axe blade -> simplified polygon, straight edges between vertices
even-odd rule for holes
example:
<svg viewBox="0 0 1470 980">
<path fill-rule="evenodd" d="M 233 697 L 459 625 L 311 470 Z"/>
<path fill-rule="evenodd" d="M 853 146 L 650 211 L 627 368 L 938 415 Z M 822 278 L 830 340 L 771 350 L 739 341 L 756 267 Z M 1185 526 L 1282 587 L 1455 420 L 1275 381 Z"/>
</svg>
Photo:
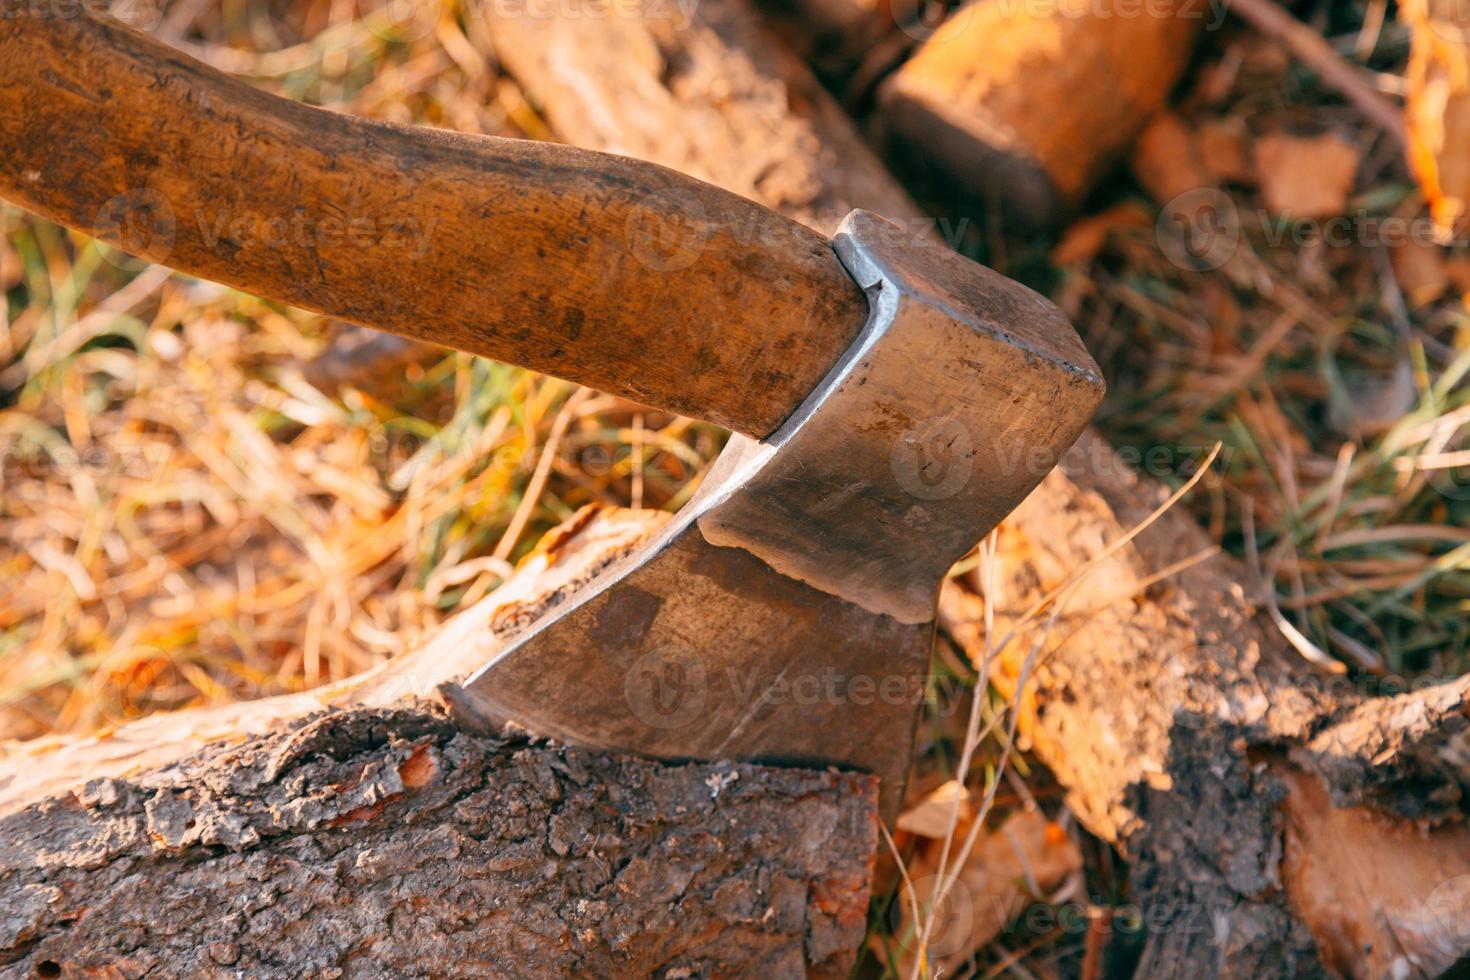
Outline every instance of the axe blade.
<svg viewBox="0 0 1470 980">
<path fill-rule="evenodd" d="M 671 758 L 723 758 L 784 764 L 849 766 L 878 774 L 883 819 L 897 816 L 926 682 L 938 591 L 947 570 L 1027 495 L 1082 432 L 1104 393 L 1100 373 L 1062 313 L 1039 294 L 866 211 L 849 214 L 833 243 L 844 266 L 870 298 L 869 323 L 829 374 L 781 428 L 763 441 L 735 435 L 698 492 L 666 530 L 531 625 L 466 682 L 466 703 L 487 717 L 567 742 Z"/>
</svg>

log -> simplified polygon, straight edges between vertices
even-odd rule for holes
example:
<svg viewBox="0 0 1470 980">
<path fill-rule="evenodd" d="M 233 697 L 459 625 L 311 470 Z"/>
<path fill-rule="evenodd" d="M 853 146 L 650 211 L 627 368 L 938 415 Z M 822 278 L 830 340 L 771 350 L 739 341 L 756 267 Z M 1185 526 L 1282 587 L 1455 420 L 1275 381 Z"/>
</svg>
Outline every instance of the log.
<svg viewBox="0 0 1470 980">
<path fill-rule="evenodd" d="M 1464 821 L 1470 774 L 1463 746 L 1470 719 L 1470 677 L 1390 696 L 1371 697 L 1365 686 L 1312 672 L 1247 598 L 1245 569 L 1221 554 L 1155 584 L 1154 574 L 1209 552 L 1212 542 L 1185 512 L 1171 509 L 1093 573 L 1049 629 L 1034 684 L 1021 694 L 1021 733 L 1066 789 L 1068 804 L 1082 823 L 1133 861 L 1132 880 L 1150 930 L 1136 975 L 1173 977 L 1184 963 L 1217 975 L 1317 975 L 1326 967 L 1346 976 L 1436 976 L 1470 948 L 1470 830 Z M 1003 526 L 996 591 L 997 635 L 1149 515 L 1165 496 L 1162 488 L 1131 472 L 1098 437 L 1090 434 Z M 976 659 L 983 653 L 982 596 L 952 582 L 940 601 L 943 627 Z M 1036 632 L 1001 651 L 999 684 L 1011 696 Z"/>
<path fill-rule="evenodd" d="M 1073 597 L 1074 612 L 1060 618 L 1038 682 L 1023 695 L 1034 751 L 1060 776 L 1072 806 L 1092 831 L 1115 843 L 1133 862 L 1131 882 L 1144 907 L 1169 913 L 1147 934 L 1138 970 L 1143 975 L 1319 972 L 1326 965 L 1366 975 L 1385 960 L 1391 972 L 1428 973 L 1453 957 L 1463 832 L 1465 682 L 1387 700 L 1325 688 L 1253 611 L 1238 567 L 1216 557 L 1172 582 L 1152 579 L 1204 541 L 1183 514 L 1169 513 Z M 109 734 L 12 748 L 0 759 L 0 919 L 8 970 L 46 975 L 75 961 L 139 966 L 166 937 L 223 929 L 219 946 L 203 945 L 245 973 L 288 972 L 269 959 L 339 934 L 350 940 L 337 965 L 322 969 L 423 971 L 439 951 L 474 946 L 460 963 L 510 947 L 574 958 L 551 960 L 550 971 L 647 966 L 547 943 L 536 919 L 455 895 L 467 919 L 443 919 L 453 902 L 410 903 L 390 919 L 336 917 L 332 896 L 364 891 L 375 899 L 430 888 L 446 876 L 449 865 L 419 878 L 389 863 L 362 886 L 351 874 L 373 874 L 378 853 L 407 840 L 415 860 L 443 845 L 428 833 L 444 823 L 474 841 L 468 796 L 416 822 L 410 815 L 463 771 L 493 793 L 514 779 L 503 774 L 509 759 L 561 762 L 577 753 L 479 731 L 458 724 L 451 688 L 436 685 L 484 655 L 499 630 L 523 620 L 533 605 L 498 594 L 459 619 L 419 655 L 337 688 L 305 696 L 160 717 Z M 854 203 L 886 211 L 902 219 L 905 197 L 870 156 L 830 153 L 851 136 L 819 92 L 754 67 L 763 57 L 741 53 L 745 32 L 755 30 L 735 0 L 706 0 L 688 33 L 652 45 L 670 84 L 684 77 L 720 78 L 718 66 L 698 72 L 687 62 L 742 56 L 746 94 L 711 91 L 705 125 L 727 115 L 733 132 L 665 161 L 699 174 L 740 145 L 741 105 L 766 106 L 766 124 L 809 155 L 799 171 L 811 177 L 780 206 L 837 212 Z M 1001 548 L 1003 618 L 1095 557 L 1159 497 L 1161 489 L 1137 477 L 1093 436 L 1082 443 L 1082 462 L 1051 477 L 1006 526 Z M 782 933 L 813 965 L 813 952 L 839 932 L 846 944 L 862 934 L 850 869 L 871 855 L 871 826 L 827 858 L 850 863 L 812 874 L 802 924 Z M 246 867 L 236 888 L 182 911 L 154 914 L 148 890 L 217 860 L 213 868 Z M 812 795 L 872 809 L 860 783 L 832 789 L 826 775 L 743 768 L 732 785 L 804 777 L 817 783 L 771 791 L 782 799 L 772 812 Z M 1409 880 L 1391 894 L 1398 912 L 1381 924 L 1347 890 L 1383 896 L 1371 874 L 1384 874 L 1384 860 L 1342 861 L 1344 842 L 1395 855 Z M 600 519 L 553 545 L 516 580 L 523 585 L 578 564 L 569 557 L 578 542 L 617 550 Z M 339 891 L 310 907 L 280 906 L 271 875 L 329 868 Z M 299 787 L 305 824 L 257 813 L 248 794 L 277 792 L 270 776 Z M 598 78 L 577 99 L 631 100 L 603 124 L 638 131 L 639 102 L 631 89 L 604 89 Z M 132 907 L 128 928 L 85 938 L 91 910 Z M 730 769 L 647 766 L 711 792 Z M 540 810 L 557 872 L 574 878 L 591 866 L 552 847 L 554 816 Z M 47 845 L 82 823 L 101 828 L 86 850 Z M 399 965 L 388 946 L 413 942 L 422 915 L 423 958 Z M 238 891 L 276 904 L 216 917 Z M 659 949 L 688 936 L 653 930 L 633 945 Z M 656 88 L 651 126 L 680 123 Z M 550 579 L 527 595 L 564 595 L 580 578 Z M 946 595 L 950 628 L 957 636 L 972 622 L 973 605 L 956 613 Z M 157 972 L 190 973 L 202 960 L 156 961 Z M 557 125 L 558 114 L 530 74 L 521 79 Z M 288 918 L 304 943 L 280 944 L 276 925 Z M 839 186 L 866 187 L 870 197 L 844 199 Z M 617 840 L 649 841 L 618 821 Z M 277 768 L 233 764 L 257 758 L 281 759 Z M 720 918 L 703 935 L 739 928 Z M 788 93 L 817 92 L 815 108 Z M 759 870 L 765 851 L 741 856 Z M 1422 952 L 1400 951 L 1406 934 Z"/>
<path fill-rule="evenodd" d="M 880 88 L 879 122 L 893 151 L 905 161 L 940 178 L 957 196 L 1001 202 L 1019 220 L 1032 227 L 1052 226 L 1069 216 L 1165 101 L 1184 68 L 1206 20 L 1203 5 L 1186 0 L 1141 4 L 1067 0 L 1044 4 L 992 3 L 978 0 L 956 10 Z"/>
<path fill-rule="evenodd" d="M 546 19 L 517 5 L 491 5 L 486 11 L 497 56 L 562 138 L 577 145 L 661 163 L 760 202 L 812 228 L 832 233 L 853 207 L 865 207 L 898 222 L 925 228 L 932 225 L 869 149 L 849 119 L 805 66 L 761 26 L 747 5 L 721 1 L 695 8 L 688 23 L 660 16 L 593 17 L 590 4 L 582 16 Z"/>
<path fill-rule="evenodd" d="M 480 731 L 458 711 L 453 687 L 519 625 L 550 607 L 660 524 L 663 514 L 586 511 L 550 538 L 502 589 L 457 617 L 421 649 L 349 682 L 299 695 L 158 716 L 91 738 L 55 738 L 6 746 L 0 757 L 0 974 L 8 976 L 547 976 L 846 975 L 865 932 L 871 859 L 877 842 L 877 779 L 868 775 L 711 762 L 679 765 L 558 746 L 520 733 Z"/>
<path fill-rule="evenodd" d="M 1219 554 L 1159 582 L 1156 574 L 1211 547 L 1203 532 L 1184 511 L 1168 512 L 1085 580 L 1052 629 L 1042 668 L 1022 696 L 1024 733 L 1038 757 L 1056 772 L 1081 823 L 1130 859 L 1133 892 L 1149 926 L 1139 950 L 1119 940 L 1141 976 L 1254 975 L 1425 973 L 1455 959 L 1468 924 L 1444 913 L 1470 884 L 1460 876 L 1464 854 L 1466 679 L 1397 698 L 1375 698 L 1351 686 L 1324 684 L 1252 604 L 1241 565 Z M 747 193 L 806 222 L 859 205 L 917 224 L 922 215 L 871 154 L 855 149 L 856 134 L 807 75 L 771 46 L 743 0 L 705 0 L 681 32 L 634 19 L 522 21 L 495 7 L 492 30 L 500 57 L 562 138 L 592 147 L 648 153 L 653 160 Z M 1001 595 L 993 597 L 1002 621 L 1086 567 L 1163 499 L 1165 489 L 1120 461 L 1100 436 L 1091 432 L 1001 529 Z M 950 633 L 974 650 L 981 597 L 949 587 L 942 608 Z M 1381 880 L 1383 861 L 1356 866 L 1338 859 L 1347 834 L 1368 853 L 1415 853 L 1401 878 Z M 628 44 L 645 56 L 598 63 L 597 52 Z M 766 173 L 806 175 L 793 195 L 790 180 L 762 181 Z M 1381 897 L 1387 913 L 1367 907 Z M 1015 678 L 1015 649 L 1006 651 Z"/>
</svg>

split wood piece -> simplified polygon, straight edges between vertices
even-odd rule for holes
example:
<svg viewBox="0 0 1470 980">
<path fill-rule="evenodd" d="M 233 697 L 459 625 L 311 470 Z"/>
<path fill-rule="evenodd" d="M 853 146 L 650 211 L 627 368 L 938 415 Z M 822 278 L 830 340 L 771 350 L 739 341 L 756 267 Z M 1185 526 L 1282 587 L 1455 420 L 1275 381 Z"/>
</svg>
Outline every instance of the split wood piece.
<svg viewBox="0 0 1470 980">
<path fill-rule="evenodd" d="M 1420 820 L 1440 828 L 1422 835 L 1423 847 L 1453 869 L 1469 777 L 1454 752 L 1466 726 L 1464 682 L 1407 700 L 1375 699 L 1323 685 L 1248 601 L 1243 568 L 1222 556 L 1154 585 L 1149 577 L 1210 544 L 1184 511 L 1172 511 L 1079 588 L 1027 698 L 1028 736 L 1070 794 L 1071 805 L 1091 831 L 1118 845 L 1131 860 L 1133 887 L 1147 914 L 1171 916 L 1146 943 L 1141 976 L 1320 973 L 1323 958 L 1366 976 L 1390 946 L 1355 954 L 1344 936 L 1384 936 L 1382 920 L 1362 902 L 1338 902 L 1335 922 L 1314 914 L 1306 892 L 1331 898 L 1330 876 L 1351 870 L 1310 834 L 1313 821 L 1293 815 L 1323 813 L 1302 774 L 1323 783 L 1353 826 L 1389 827 L 1378 841 L 1418 832 Z M 503 60 L 564 139 L 595 147 L 637 147 L 665 165 L 714 179 L 805 219 L 862 205 L 903 221 L 920 221 L 919 212 L 870 154 L 847 152 L 855 134 L 805 76 L 767 46 L 744 0 L 703 0 L 689 28 L 673 35 L 658 24 L 493 21 Z M 1141 519 L 1165 491 L 1121 462 L 1097 434 L 1088 434 L 1063 466 L 1002 527 L 1003 609 L 1013 611 L 1082 568 Z M 638 35 L 647 57 L 634 69 L 566 74 L 546 66 L 574 66 Z M 1213 727 L 1173 726 L 1173 716 L 1233 702 L 1276 721 L 1250 730 L 1239 720 Z M 752 175 L 778 163 L 814 177 L 795 200 L 770 195 Z M 974 595 L 956 612 L 952 588 L 944 606 L 954 633 L 973 643 Z M 1419 884 L 1437 902 L 1456 886 L 1449 875 Z M 1413 888 L 1395 893 L 1417 915 L 1423 904 Z M 749 172 L 731 165 L 747 147 L 758 154 Z M 758 155 L 763 144 L 786 147 L 775 159 Z"/>
<path fill-rule="evenodd" d="M 1026 225 L 1041 227 L 1056 224 L 1076 209 L 1090 189 L 1127 148 L 1152 115 L 1163 107 L 1211 13 L 1199 0 L 1171 0 L 1138 4 L 1066 0 L 1040 5 L 977 1 L 956 10 L 882 86 L 879 97 L 879 124 L 894 155 L 906 163 L 938 176 L 963 198 L 995 201 Z"/>
<path fill-rule="evenodd" d="M 1088 828 L 1129 856 L 1150 932 L 1137 972 L 1143 976 L 1178 975 L 1179 965 L 1211 966 L 1212 975 L 1311 975 L 1326 966 L 1347 977 L 1436 976 L 1470 948 L 1470 834 L 1464 819 L 1470 786 L 1465 740 L 1470 724 L 1470 677 L 1392 697 L 1367 698 L 1352 682 L 1311 673 L 1246 599 L 1244 568 L 1220 555 L 1155 584 L 1151 577 L 1212 547 L 1186 512 L 1173 509 L 1093 572 L 1048 629 L 1035 680 L 1022 695 L 1021 733 L 1066 789 L 1069 805 Z M 1004 636 L 1019 616 L 1136 525 L 1164 498 L 1163 489 L 1135 476 L 1097 438 L 1084 437 L 1066 471 L 1052 474 L 1002 528 L 995 636 Z M 983 656 L 983 598 L 952 582 L 941 598 L 941 623 L 973 657 Z M 1000 686 L 1010 694 L 1040 631 L 1032 630 L 1001 653 Z"/>
<path fill-rule="evenodd" d="M 452 621 L 424 648 L 349 682 L 305 694 L 157 716 L 100 736 L 10 745 L 0 756 L 0 973 L 8 976 L 401 975 L 593 976 L 710 975 L 845 976 L 865 932 L 871 859 L 877 844 L 877 780 L 867 775 L 718 763 L 676 765 L 563 747 L 465 726 L 448 692 L 519 624 L 550 607 L 661 524 L 664 515 L 645 512 L 582 513 L 498 591 Z"/>
<path fill-rule="evenodd" d="M 849 211 L 860 206 L 903 224 L 928 227 L 919 208 L 891 178 L 850 121 L 803 64 L 761 27 L 746 3 L 700 3 L 687 22 L 657 16 L 631 17 L 572 16 L 548 19 L 497 4 L 486 11 L 497 56 L 560 136 L 579 146 L 650 160 L 685 172 L 763 204 L 829 236 Z"/>
</svg>

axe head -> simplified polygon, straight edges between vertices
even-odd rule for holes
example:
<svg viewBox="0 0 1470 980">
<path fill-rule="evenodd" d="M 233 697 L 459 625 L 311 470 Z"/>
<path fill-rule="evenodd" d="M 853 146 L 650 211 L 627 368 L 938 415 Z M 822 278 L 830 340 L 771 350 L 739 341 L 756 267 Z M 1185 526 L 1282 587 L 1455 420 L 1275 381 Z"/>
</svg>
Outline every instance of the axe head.
<svg viewBox="0 0 1470 980">
<path fill-rule="evenodd" d="M 865 211 L 847 216 L 833 242 L 841 261 L 871 299 L 868 324 L 830 374 L 778 430 L 760 442 L 735 435 L 697 494 L 662 533 L 544 615 L 465 682 L 466 705 L 485 716 L 567 742 L 677 759 L 725 758 L 783 764 L 849 766 L 878 774 L 884 819 L 896 817 L 926 685 L 938 590 L 948 569 L 1025 497 L 1078 437 L 1104 394 L 1100 373 L 1064 316 L 1046 299 L 1009 279 Z"/>
</svg>

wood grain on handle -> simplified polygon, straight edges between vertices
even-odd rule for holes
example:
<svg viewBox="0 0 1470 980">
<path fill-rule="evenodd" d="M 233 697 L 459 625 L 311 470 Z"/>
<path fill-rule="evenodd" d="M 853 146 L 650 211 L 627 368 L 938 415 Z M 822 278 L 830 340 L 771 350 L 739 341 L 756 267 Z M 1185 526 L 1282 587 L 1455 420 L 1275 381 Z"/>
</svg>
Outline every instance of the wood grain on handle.
<svg viewBox="0 0 1470 980">
<path fill-rule="evenodd" d="M 567 147 L 384 124 L 308 107 L 255 90 L 119 23 L 86 17 L 20 16 L 0 21 L 0 195 L 30 210 L 186 272 L 335 317 L 515 363 L 760 437 L 775 429 L 827 371 L 865 321 L 867 303 L 822 236 L 743 198 L 656 165 Z"/>
</svg>

